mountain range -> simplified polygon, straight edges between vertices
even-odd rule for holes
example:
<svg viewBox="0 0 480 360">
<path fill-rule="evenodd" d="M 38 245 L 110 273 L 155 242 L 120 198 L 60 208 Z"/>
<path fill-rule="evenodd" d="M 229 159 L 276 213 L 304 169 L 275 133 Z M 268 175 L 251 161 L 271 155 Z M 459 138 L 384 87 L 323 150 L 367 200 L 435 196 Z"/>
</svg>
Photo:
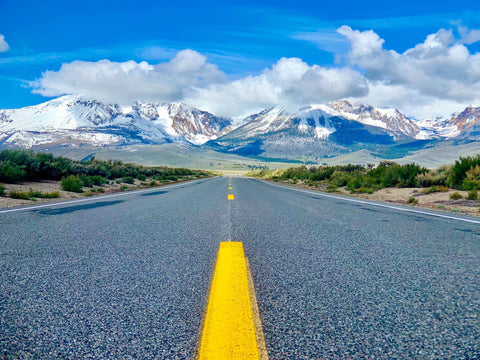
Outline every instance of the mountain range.
<svg viewBox="0 0 480 360">
<path fill-rule="evenodd" d="M 281 106 L 272 107 L 251 115 L 239 122 L 217 116 L 181 103 L 154 103 L 136 102 L 129 107 L 106 103 L 76 95 L 68 95 L 37 105 L 18 109 L 0 110 L 0 148 L 29 148 L 40 149 L 54 145 L 73 148 L 87 145 L 95 147 L 121 147 L 126 145 L 178 143 L 194 146 L 199 146 L 225 153 L 273 159 L 309 159 L 319 162 L 323 158 L 329 158 L 359 151 L 368 151 L 380 158 L 399 158 L 407 156 L 413 152 L 447 143 L 449 151 L 454 151 L 455 146 L 463 144 L 474 144 L 469 149 L 480 149 L 480 108 L 470 107 L 461 112 L 444 118 L 417 120 L 407 117 L 398 110 L 381 108 L 363 104 L 353 104 L 345 100 L 327 104 L 311 105 L 292 111 Z"/>
</svg>

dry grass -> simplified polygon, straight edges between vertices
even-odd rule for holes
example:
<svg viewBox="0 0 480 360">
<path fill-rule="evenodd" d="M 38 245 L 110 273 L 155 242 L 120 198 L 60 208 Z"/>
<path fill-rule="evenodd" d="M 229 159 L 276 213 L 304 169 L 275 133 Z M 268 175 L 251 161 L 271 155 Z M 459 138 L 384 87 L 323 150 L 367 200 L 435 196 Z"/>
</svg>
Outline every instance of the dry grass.
<svg viewBox="0 0 480 360">
<path fill-rule="evenodd" d="M 0 209 L 24 206 L 30 205 L 62 201 L 73 199 L 82 198 L 93 195 L 101 195 L 102 192 L 92 192 L 93 189 L 85 188 L 83 193 L 78 193 L 68 192 L 61 189 L 60 181 L 42 181 L 40 182 L 28 182 L 17 184 L 4 184 L 6 196 L 0 196 Z M 24 191 L 28 192 L 30 189 L 34 191 L 40 191 L 43 193 L 50 193 L 56 191 L 60 193 L 60 198 L 49 199 L 37 198 L 34 201 L 30 200 L 14 199 L 9 196 L 10 191 Z M 134 189 L 141 185 L 137 179 L 133 185 L 127 184 L 119 184 L 105 185 L 101 187 L 104 193 L 113 193 L 121 191 L 121 185 L 126 186 L 130 189 Z M 98 189 L 100 187 L 94 187 Z"/>
<path fill-rule="evenodd" d="M 480 202 L 477 200 L 467 200 L 469 192 L 465 191 L 451 190 L 429 193 L 425 193 L 424 188 L 387 188 L 376 191 L 371 194 L 352 194 L 343 187 L 337 189 L 336 193 L 377 201 L 401 204 L 408 205 L 430 209 L 448 211 L 470 215 L 480 216 Z M 310 189 L 325 191 L 325 187 L 310 187 L 304 183 L 298 183 L 297 186 Z M 456 192 L 460 193 L 464 199 L 453 200 L 449 197 Z M 409 199 L 413 197 L 419 202 L 416 204 L 409 204 Z"/>
</svg>

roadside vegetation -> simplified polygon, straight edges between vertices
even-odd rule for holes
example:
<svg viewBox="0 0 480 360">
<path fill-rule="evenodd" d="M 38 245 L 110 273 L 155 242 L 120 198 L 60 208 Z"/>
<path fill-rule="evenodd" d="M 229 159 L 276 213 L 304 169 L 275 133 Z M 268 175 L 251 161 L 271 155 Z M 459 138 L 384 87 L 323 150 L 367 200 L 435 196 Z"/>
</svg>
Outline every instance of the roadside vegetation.
<svg viewBox="0 0 480 360">
<path fill-rule="evenodd" d="M 127 190 L 135 186 L 143 187 L 156 186 L 173 182 L 210 176 L 210 172 L 182 168 L 156 167 L 149 167 L 123 162 L 119 160 L 113 160 L 105 161 L 97 160 L 93 157 L 86 161 L 77 161 L 62 157 L 55 157 L 51 154 L 40 153 L 24 150 L 2 150 L 0 154 L 0 196 L 8 196 L 18 199 L 52 198 L 61 196 L 58 192 L 48 193 L 33 190 L 25 191 L 7 191 L 4 184 L 15 184 L 27 182 L 36 182 L 48 180 L 60 181 L 61 190 L 78 193 L 83 192 L 84 188 L 88 188 L 87 195 L 103 192 L 102 186 L 113 184 L 122 184 L 120 190 Z"/>
<path fill-rule="evenodd" d="M 61 194 L 57 191 L 49 192 L 43 192 L 35 190 L 30 189 L 29 191 L 10 191 L 9 195 L 11 196 L 9 197 L 16 199 L 31 200 L 35 200 L 38 198 L 59 198 Z"/>
<path fill-rule="evenodd" d="M 358 165 L 318 166 L 303 166 L 281 170 L 261 170 L 248 173 L 247 175 L 278 181 L 294 183 L 301 181 L 309 185 L 326 184 L 330 189 L 334 190 L 339 187 L 344 187 L 353 193 L 370 193 L 384 188 L 397 187 L 416 187 L 425 188 L 424 193 L 440 192 L 455 189 L 476 191 L 480 190 L 480 155 L 473 157 L 460 158 L 454 165 L 446 165 L 434 170 L 427 169 L 415 164 L 400 165 L 394 162 L 384 161 L 377 166 L 371 165 L 366 166 Z"/>
<path fill-rule="evenodd" d="M 480 188 L 480 155 L 459 158 L 453 165 L 446 165 L 436 169 L 428 169 L 415 164 L 402 165 L 389 161 L 382 162 L 376 166 L 372 165 L 363 166 L 359 165 L 319 166 L 303 166 L 281 170 L 260 170 L 251 172 L 246 175 L 275 181 L 301 185 L 316 188 L 329 192 L 338 192 L 354 194 L 372 194 L 382 189 L 401 188 L 416 188 L 414 195 L 404 199 L 405 204 L 418 205 L 420 196 L 446 192 L 449 199 L 453 201 L 463 201 L 479 200 L 478 192 Z"/>
</svg>

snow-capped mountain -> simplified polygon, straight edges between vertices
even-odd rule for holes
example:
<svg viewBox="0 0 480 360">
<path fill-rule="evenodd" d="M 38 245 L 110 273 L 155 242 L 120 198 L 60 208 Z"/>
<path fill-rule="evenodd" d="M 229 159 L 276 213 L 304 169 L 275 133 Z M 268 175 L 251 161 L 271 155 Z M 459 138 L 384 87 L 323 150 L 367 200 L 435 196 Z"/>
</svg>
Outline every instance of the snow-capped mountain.
<svg viewBox="0 0 480 360">
<path fill-rule="evenodd" d="M 243 125 L 216 139 L 207 143 L 214 148 L 221 151 L 277 157 L 289 156 L 295 153 L 309 155 L 324 156 L 343 153 L 359 149 L 394 144 L 398 142 L 425 138 L 427 133 L 419 128 L 415 123 L 396 110 L 388 109 L 380 109 L 363 105 L 353 105 L 346 101 L 323 105 L 313 105 L 302 108 L 295 112 L 290 112 L 282 107 L 274 107 L 248 117 Z"/>
<path fill-rule="evenodd" d="M 442 119 L 418 121 L 407 117 L 397 110 L 380 108 L 362 104 L 353 104 L 345 100 L 327 104 L 310 105 L 294 111 L 281 106 L 276 106 L 251 115 L 234 126 L 231 120 L 215 116 L 205 111 L 196 109 L 181 103 L 169 103 L 165 104 L 138 102 L 126 107 L 115 104 L 107 104 L 80 96 L 62 96 L 42 104 L 14 110 L 0 110 L 0 147 L 42 147 L 57 145 L 73 147 L 81 145 L 100 146 L 111 146 L 133 144 L 160 144 L 174 142 L 199 145 L 219 151 L 247 155 L 258 155 L 275 158 L 329 157 L 361 150 L 366 150 L 376 154 L 392 156 L 404 156 L 409 152 L 435 146 L 438 141 L 454 141 L 455 143 L 480 141 L 480 108 L 470 107 L 461 112 Z"/>
<path fill-rule="evenodd" d="M 374 107 L 369 105 L 359 104 L 352 105 L 349 101 L 343 100 L 320 107 L 332 116 L 342 116 L 350 120 L 357 121 L 363 124 L 382 128 L 388 130 L 396 137 L 406 136 L 418 139 L 425 139 L 430 137 L 430 132 L 426 129 L 422 130 L 415 122 L 404 115 L 396 109 Z"/>
<path fill-rule="evenodd" d="M 449 139 L 453 138 L 462 137 L 462 138 L 469 137 L 476 128 L 478 133 L 480 125 L 480 107 L 468 107 L 460 113 L 454 114 L 447 118 L 429 119 L 418 121 L 419 126 L 429 132 L 432 137 L 440 137 Z"/>
<path fill-rule="evenodd" d="M 231 124 L 230 120 L 217 117 L 207 112 L 192 108 L 180 103 L 165 104 L 136 102 L 130 107 L 122 107 L 117 104 L 107 104 L 94 100 L 87 99 L 81 96 L 64 96 L 39 105 L 13 110 L 0 110 L 0 145 L 29 147 L 54 143 L 64 143 L 73 145 L 83 143 L 100 146 L 138 143 L 157 144 L 186 141 L 198 145 L 215 138 Z"/>
<path fill-rule="evenodd" d="M 293 112 L 277 106 L 245 118 L 245 123 L 217 139 L 208 142 L 207 145 L 217 150 L 242 154 L 285 158 L 298 157 L 303 155 L 317 157 L 333 156 L 363 149 L 381 153 L 391 152 L 392 147 L 398 153 L 404 154 L 442 138 L 446 139 L 454 137 L 461 139 L 468 135 L 468 140 L 480 141 L 480 108 L 470 108 L 443 121 L 417 121 L 407 117 L 395 109 L 386 109 L 360 104 L 352 104 L 346 100 L 333 103 L 307 106 Z"/>
</svg>

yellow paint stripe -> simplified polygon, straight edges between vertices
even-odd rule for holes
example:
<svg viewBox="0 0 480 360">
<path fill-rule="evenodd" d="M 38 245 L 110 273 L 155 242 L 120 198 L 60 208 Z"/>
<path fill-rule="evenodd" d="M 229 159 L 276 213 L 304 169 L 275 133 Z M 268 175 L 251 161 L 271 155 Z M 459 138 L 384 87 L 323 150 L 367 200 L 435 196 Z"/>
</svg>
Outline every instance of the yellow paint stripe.
<svg viewBox="0 0 480 360">
<path fill-rule="evenodd" d="M 202 334 L 198 360 L 212 359 L 219 360 L 233 360 L 260 359 L 251 304 L 246 264 L 242 242 L 221 242 L 214 275 L 210 292 L 209 301 Z"/>
<path fill-rule="evenodd" d="M 245 258 L 247 270 L 247 274 L 250 294 L 250 299 L 252 306 L 253 317 L 255 326 L 255 331 L 260 360 L 268 360 L 268 354 L 267 350 L 260 317 L 253 280 L 251 274 L 248 258 Z"/>
<path fill-rule="evenodd" d="M 232 187 L 228 187 L 229 190 L 232 190 Z"/>
<path fill-rule="evenodd" d="M 228 194 L 227 197 L 228 200 L 234 200 L 235 198 L 233 194 Z"/>
</svg>

